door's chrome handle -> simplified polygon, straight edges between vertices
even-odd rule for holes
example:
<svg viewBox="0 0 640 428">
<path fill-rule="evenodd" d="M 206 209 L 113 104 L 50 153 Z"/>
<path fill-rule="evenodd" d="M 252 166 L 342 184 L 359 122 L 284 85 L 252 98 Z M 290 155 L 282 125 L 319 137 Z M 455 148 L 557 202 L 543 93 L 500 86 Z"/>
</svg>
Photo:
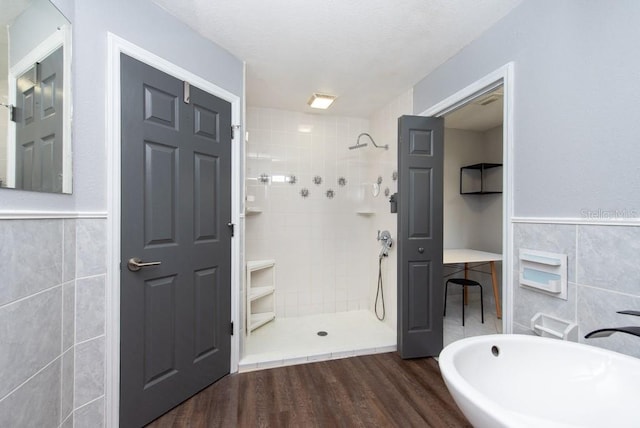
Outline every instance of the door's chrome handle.
<svg viewBox="0 0 640 428">
<path fill-rule="evenodd" d="M 424 254 L 424 249 L 425 248 L 422 247 L 418 248 L 418 252 L 422 254 L 423 252 Z"/>
<path fill-rule="evenodd" d="M 160 261 L 152 262 L 142 262 L 142 260 L 136 257 L 129 259 L 127 265 L 128 269 L 133 272 L 136 272 L 140 270 L 145 267 L 150 267 L 160 265 L 161 263 Z"/>
</svg>

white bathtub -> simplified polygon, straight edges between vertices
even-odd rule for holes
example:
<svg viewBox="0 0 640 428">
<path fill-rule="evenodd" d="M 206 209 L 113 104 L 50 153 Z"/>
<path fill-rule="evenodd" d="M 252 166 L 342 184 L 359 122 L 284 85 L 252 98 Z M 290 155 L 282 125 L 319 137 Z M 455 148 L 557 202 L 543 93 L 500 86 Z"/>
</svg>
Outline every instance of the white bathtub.
<svg viewBox="0 0 640 428">
<path fill-rule="evenodd" d="M 440 368 L 446 384 L 454 399 L 464 414 L 476 428 L 517 427 L 640 427 L 640 359 L 587 345 L 534 336 L 516 335 L 489 335 L 469 338 L 452 343 L 441 352 L 439 359 Z"/>
</svg>

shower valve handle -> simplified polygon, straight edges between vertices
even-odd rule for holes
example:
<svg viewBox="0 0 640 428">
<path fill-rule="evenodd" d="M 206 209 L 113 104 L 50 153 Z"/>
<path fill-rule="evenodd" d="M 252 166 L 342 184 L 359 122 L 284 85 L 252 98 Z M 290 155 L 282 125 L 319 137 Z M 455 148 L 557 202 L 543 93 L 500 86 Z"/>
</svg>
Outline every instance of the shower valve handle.
<svg viewBox="0 0 640 428">
<path fill-rule="evenodd" d="M 377 240 L 379 241 L 383 241 L 387 246 L 391 247 L 393 241 L 391 237 L 391 235 L 387 230 L 380 232 L 379 230 L 378 233 Z"/>
</svg>

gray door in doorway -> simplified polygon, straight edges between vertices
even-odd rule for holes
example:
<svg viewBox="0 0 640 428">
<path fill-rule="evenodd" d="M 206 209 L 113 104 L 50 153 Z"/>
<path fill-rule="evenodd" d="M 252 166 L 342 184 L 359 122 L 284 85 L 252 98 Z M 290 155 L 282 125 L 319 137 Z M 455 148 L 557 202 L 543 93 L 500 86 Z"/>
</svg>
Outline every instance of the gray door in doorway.
<svg viewBox="0 0 640 428">
<path fill-rule="evenodd" d="M 229 103 L 127 56 L 121 55 L 121 117 L 122 183 L 121 214 L 120 427 L 139 427 L 149 422 L 230 372 L 230 307 L 231 231 L 227 225 L 231 218 L 231 108 Z M 136 268 L 135 262 L 152 264 Z"/>
<path fill-rule="evenodd" d="M 398 350 L 402 358 L 412 358 L 438 355 L 443 348 L 443 326 L 442 311 L 443 297 L 442 282 L 443 232 L 443 171 L 444 149 L 444 119 L 418 116 L 401 116 L 398 121 L 398 299 Z"/>
<path fill-rule="evenodd" d="M 16 79 L 16 105 L 17 109 L 16 126 L 16 176 L 15 187 L 18 189 L 58 193 L 62 192 L 63 142 L 63 92 L 64 86 L 63 69 L 63 48 L 61 47 L 36 64 Z"/>
</svg>

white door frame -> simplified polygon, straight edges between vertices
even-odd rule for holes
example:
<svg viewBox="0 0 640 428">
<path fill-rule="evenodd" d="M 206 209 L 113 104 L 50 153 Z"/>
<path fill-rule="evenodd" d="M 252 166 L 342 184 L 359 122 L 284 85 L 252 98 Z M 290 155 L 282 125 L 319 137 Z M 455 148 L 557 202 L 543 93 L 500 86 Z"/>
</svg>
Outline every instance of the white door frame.
<svg viewBox="0 0 640 428">
<path fill-rule="evenodd" d="M 513 140 L 514 133 L 513 126 L 514 88 L 514 63 L 510 62 L 455 93 L 419 114 L 421 116 L 430 116 L 441 117 L 501 85 L 504 89 L 503 108 L 503 162 L 505 166 L 503 170 L 503 243 L 502 279 L 502 324 L 504 333 L 512 333 L 513 319 L 513 277 L 512 273 L 513 247 Z"/>
<path fill-rule="evenodd" d="M 233 125 L 240 125 L 242 104 L 240 97 L 142 48 L 108 32 L 108 46 L 106 100 L 107 203 L 107 280 L 106 299 L 105 394 L 105 416 L 106 426 L 115 427 L 119 426 L 120 322 L 120 249 L 121 185 L 121 155 L 120 54 L 124 53 L 178 79 L 188 81 L 199 88 L 231 103 L 231 121 Z M 240 151 L 244 125 L 234 135 L 232 142 L 231 220 L 239 229 L 240 221 L 240 177 L 241 167 Z M 237 326 L 242 325 L 239 321 L 240 311 L 239 301 L 240 289 L 240 233 L 231 239 L 231 321 Z M 231 373 L 238 371 L 240 333 L 236 332 L 231 339 Z"/>
</svg>

